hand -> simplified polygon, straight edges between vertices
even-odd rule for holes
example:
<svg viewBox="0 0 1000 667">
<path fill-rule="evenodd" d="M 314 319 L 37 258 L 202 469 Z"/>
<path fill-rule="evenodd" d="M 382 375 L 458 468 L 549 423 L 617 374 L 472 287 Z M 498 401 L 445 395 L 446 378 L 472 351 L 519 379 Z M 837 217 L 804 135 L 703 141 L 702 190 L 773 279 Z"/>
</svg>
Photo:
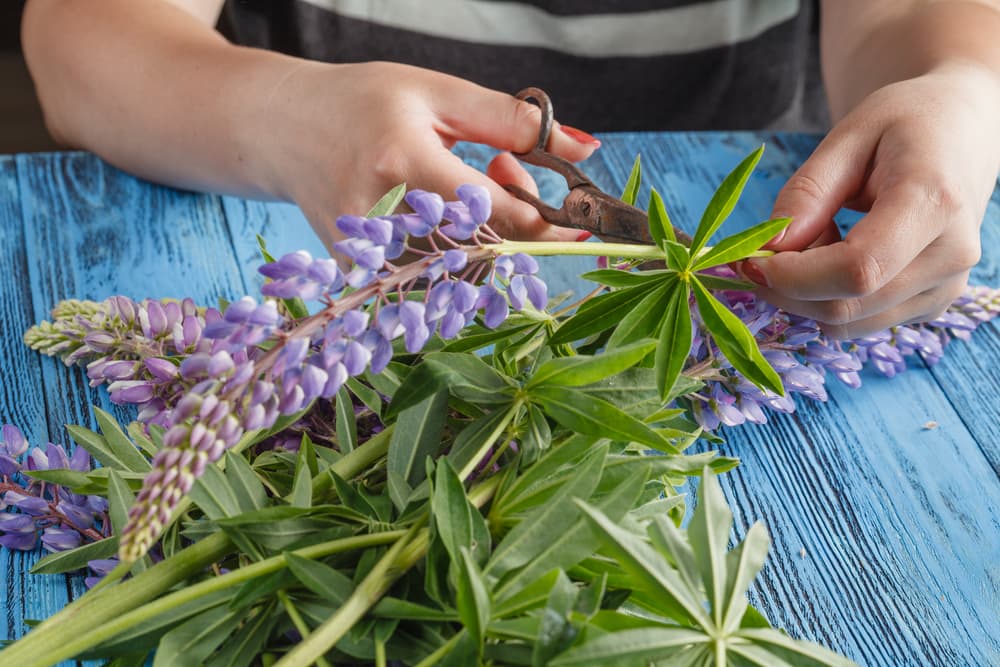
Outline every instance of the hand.
<svg viewBox="0 0 1000 667">
<path fill-rule="evenodd" d="M 279 184 L 274 189 L 299 204 L 327 248 L 340 238 L 333 222 L 341 214 L 363 214 L 380 196 L 399 183 L 440 193 L 447 199 L 462 183 L 476 183 L 488 187 L 493 197 L 492 225 L 504 237 L 523 240 L 575 240 L 581 232 L 545 224 L 534 208 L 510 195 L 493 179 L 534 190 L 534 182 L 512 156 L 501 153 L 489 167 L 490 178 L 465 164 L 449 150 L 458 140 L 483 143 L 505 151 L 526 152 L 536 143 L 541 118 L 537 106 L 460 79 L 423 69 L 388 63 L 344 65 L 302 63 L 286 77 L 269 101 L 276 115 L 271 126 L 279 128 L 266 150 L 274 156 L 270 169 Z M 548 150 L 574 162 L 586 159 L 600 145 L 596 139 L 571 128 L 554 127 Z"/>
<path fill-rule="evenodd" d="M 818 320 L 828 335 L 842 339 L 862 336 L 897 324 L 934 319 L 963 291 L 971 268 L 980 258 L 979 228 L 996 181 L 1000 157 L 1000 84 L 995 73 L 971 64 L 954 64 L 877 90 L 840 121 L 779 193 L 773 215 L 794 218 L 784 235 L 768 244 L 778 254 L 743 264 L 744 275 L 763 286 L 761 296 L 783 309 Z M 842 206 L 867 213 L 842 240 L 832 217 Z"/>
</svg>

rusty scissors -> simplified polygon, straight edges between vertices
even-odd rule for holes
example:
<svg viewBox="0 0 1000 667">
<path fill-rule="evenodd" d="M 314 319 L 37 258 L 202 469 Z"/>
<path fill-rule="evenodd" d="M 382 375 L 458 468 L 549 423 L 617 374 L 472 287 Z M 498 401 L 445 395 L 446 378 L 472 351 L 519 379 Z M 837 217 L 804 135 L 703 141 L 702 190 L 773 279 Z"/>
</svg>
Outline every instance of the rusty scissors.
<svg viewBox="0 0 1000 667">
<path fill-rule="evenodd" d="M 561 157 L 548 152 L 547 147 L 554 119 L 553 108 L 548 95 L 540 88 L 530 87 L 520 91 L 516 96 L 520 100 L 535 99 L 541 111 L 541 121 L 537 143 L 529 152 L 512 154 L 523 162 L 552 170 L 565 178 L 569 191 L 560 208 L 554 208 L 517 185 L 506 185 L 506 189 L 518 198 L 530 204 L 538 210 L 543 219 L 551 224 L 585 230 L 606 241 L 653 244 L 648 225 L 647 213 L 604 192 L 593 183 L 576 165 Z M 689 243 L 690 237 L 684 239 Z"/>
</svg>

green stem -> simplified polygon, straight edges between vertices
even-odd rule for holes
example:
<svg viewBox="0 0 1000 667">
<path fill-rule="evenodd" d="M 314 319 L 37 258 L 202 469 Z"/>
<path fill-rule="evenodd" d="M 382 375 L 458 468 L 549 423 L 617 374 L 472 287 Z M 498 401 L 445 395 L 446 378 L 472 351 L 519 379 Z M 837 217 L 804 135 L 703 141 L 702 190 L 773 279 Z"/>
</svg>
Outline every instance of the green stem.
<svg viewBox="0 0 1000 667">
<path fill-rule="evenodd" d="M 231 576 L 268 563 L 282 562 L 276 569 L 284 566 L 284 558 L 278 556 L 183 589 L 151 603 L 147 603 L 184 580 L 204 570 L 207 566 L 231 553 L 234 545 L 224 533 L 220 532 L 201 540 L 128 580 L 91 591 L 67 606 L 2 651 L 3 663 L 22 667 L 47 666 L 69 658 L 130 627 L 139 621 L 205 594 L 246 580 Z M 387 428 L 332 465 L 331 469 L 344 478 L 351 479 L 387 452 L 391 428 Z M 321 493 L 330 487 L 333 478 L 323 474 L 314 483 L 314 493 Z M 295 552 L 308 558 L 318 558 L 324 553 L 315 551 L 325 545 L 315 545 Z M 387 542 L 403 535 L 404 531 L 377 534 Z M 249 570 L 259 576 L 271 571 Z M 185 497 L 180 505 L 186 507 L 190 500 Z M 220 579 L 233 583 L 219 585 Z M 362 536 L 351 540 L 376 537 Z"/>
<path fill-rule="evenodd" d="M 437 663 L 455 647 L 464 635 L 465 630 L 463 629 L 450 638 L 450 639 L 414 666 L 415 667 L 431 667 Z"/>
<path fill-rule="evenodd" d="M 311 634 L 308 626 L 292 602 L 285 590 L 280 590 L 276 593 L 278 597 L 297 630 L 302 637 L 306 638 Z M 316 664 L 322 667 L 333 667 L 323 656 L 316 660 Z"/>
<path fill-rule="evenodd" d="M 536 256 L 602 256 L 625 257 L 637 259 L 663 260 L 665 255 L 663 250 L 652 245 L 640 244 L 608 243 L 592 243 L 530 242 L 512 241 L 506 240 L 501 243 L 484 245 L 484 247 L 500 255 L 509 255 L 517 253 L 523 253 Z"/>
</svg>

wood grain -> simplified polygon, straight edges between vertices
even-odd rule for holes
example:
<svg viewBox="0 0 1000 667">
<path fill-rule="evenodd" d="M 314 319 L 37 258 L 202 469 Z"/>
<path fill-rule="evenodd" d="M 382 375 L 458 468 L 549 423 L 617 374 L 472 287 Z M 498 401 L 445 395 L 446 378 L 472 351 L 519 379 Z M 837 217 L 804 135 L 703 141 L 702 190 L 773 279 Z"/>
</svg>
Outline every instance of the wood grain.
<svg viewBox="0 0 1000 667">
<path fill-rule="evenodd" d="M 723 452 L 741 457 L 745 464 L 721 480 L 734 506 L 739 537 L 755 519 L 766 522 L 775 546 L 753 599 L 771 620 L 795 636 L 811 638 L 849 655 L 864 665 L 1000 665 L 1000 521 L 1000 399 L 1000 334 L 991 324 L 967 341 L 952 344 L 941 363 L 930 370 L 919 364 L 892 381 L 866 373 L 861 391 L 834 386 L 827 404 L 800 402 L 797 415 L 776 415 L 768 425 L 727 430 Z M 275 256 L 304 246 L 315 254 L 324 252 L 299 211 L 291 206 L 190 194 L 148 185 L 83 154 L 53 154 L 0 160 L 0 314 L 6 330 L 0 342 L 7 382 L 0 383 L 0 418 L 21 424 L 36 442 L 49 438 L 65 441 L 62 423 L 91 423 L 89 404 L 108 405 L 106 393 L 89 390 L 80 372 L 30 353 L 20 342 L 20 333 L 62 298 L 102 298 L 120 292 L 137 298 L 190 295 L 204 303 L 258 291 L 256 233 L 263 234 Z M 604 147 L 583 166 L 597 183 L 610 192 L 620 192 L 635 154 L 641 151 L 646 178 L 639 202 L 645 203 L 650 184 L 660 191 L 676 224 L 691 231 L 717 183 L 746 154 L 764 140 L 769 148 L 724 232 L 764 220 L 782 183 L 818 141 L 804 135 L 718 134 L 657 135 L 636 133 L 604 136 Z M 5 637 L 20 636 L 23 618 L 49 616 L 80 590 L 79 578 L 26 576 L 36 557 L 0 552 Z M 984 229 L 984 257 L 973 279 L 1000 285 L 1000 199 L 995 194 Z M 575 276 L 593 266 L 591 259 L 550 259 L 542 266 L 553 289 L 590 289 Z M 543 196 L 556 202 L 566 189 L 556 174 L 536 170 Z M 463 144 L 458 151 L 468 163 L 483 167 L 493 151 Z M 935 430 L 920 429 L 930 419 L 940 424 Z M 845 227 L 857 216 L 843 216 Z"/>
</svg>

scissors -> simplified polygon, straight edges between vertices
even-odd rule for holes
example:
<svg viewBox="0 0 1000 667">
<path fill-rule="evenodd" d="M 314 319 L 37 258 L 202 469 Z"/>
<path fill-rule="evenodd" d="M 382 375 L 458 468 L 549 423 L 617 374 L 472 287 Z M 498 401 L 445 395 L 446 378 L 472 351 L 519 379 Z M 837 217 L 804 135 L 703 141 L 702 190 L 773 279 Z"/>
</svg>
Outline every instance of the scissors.
<svg viewBox="0 0 1000 667">
<path fill-rule="evenodd" d="M 554 208 L 517 185 L 506 185 L 506 189 L 518 198 L 530 204 L 539 211 L 542 218 L 551 224 L 585 230 L 606 241 L 617 242 L 654 244 L 649 231 L 647 213 L 602 191 L 574 164 L 563 158 L 546 151 L 554 119 L 553 109 L 549 96 L 540 88 L 530 87 L 520 91 L 515 97 L 521 100 L 535 99 L 541 111 L 541 122 L 537 143 L 529 152 L 512 154 L 523 162 L 552 170 L 565 178 L 569 191 L 560 208 Z M 690 244 L 690 237 L 677 230 L 678 241 Z"/>
</svg>

